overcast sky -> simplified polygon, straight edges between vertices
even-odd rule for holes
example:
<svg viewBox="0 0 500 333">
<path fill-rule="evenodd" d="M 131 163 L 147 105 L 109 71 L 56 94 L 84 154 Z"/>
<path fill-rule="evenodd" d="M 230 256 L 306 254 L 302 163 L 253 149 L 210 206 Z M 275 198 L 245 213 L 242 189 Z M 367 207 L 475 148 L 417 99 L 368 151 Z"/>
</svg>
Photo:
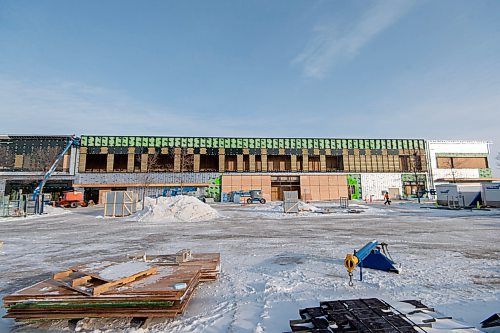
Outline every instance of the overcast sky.
<svg viewBox="0 0 500 333">
<path fill-rule="evenodd" d="M 0 133 L 19 134 L 69 134 L 229 136 L 465 139 L 487 140 L 492 142 L 493 157 L 498 154 L 500 146 L 500 1 L 467 0 L 411 1 L 315 1 L 311 0 L 145 1 L 36 1 L 0 0 Z"/>
</svg>

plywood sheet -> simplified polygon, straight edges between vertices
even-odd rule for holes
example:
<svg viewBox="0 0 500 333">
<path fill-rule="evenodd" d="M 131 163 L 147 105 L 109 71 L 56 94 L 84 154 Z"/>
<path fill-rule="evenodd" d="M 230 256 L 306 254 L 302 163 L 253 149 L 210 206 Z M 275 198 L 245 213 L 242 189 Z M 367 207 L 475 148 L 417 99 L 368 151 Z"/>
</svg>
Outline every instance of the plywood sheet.
<svg viewBox="0 0 500 333">
<path fill-rule="evenodd" d="M 330 198 L 331 200 L 338 199 L 339 197 L 339 187 L 337 186 L 330 186 L 329 188 L 329 192 Z"/>
<path fill-rule="evenodd" d="M 315 175 L 311 175 L 310 177 L 309 175 L 310 185 L 313 186 L 319 186 L 320 182 L 320 176 Z"/>
</svg>

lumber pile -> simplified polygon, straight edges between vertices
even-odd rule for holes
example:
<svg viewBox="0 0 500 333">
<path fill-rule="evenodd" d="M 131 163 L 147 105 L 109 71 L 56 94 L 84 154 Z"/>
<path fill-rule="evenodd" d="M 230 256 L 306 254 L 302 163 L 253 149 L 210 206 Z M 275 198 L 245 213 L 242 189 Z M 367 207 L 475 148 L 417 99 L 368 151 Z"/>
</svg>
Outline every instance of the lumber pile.
<svg viewBox="0 0 500 333">
<path fill-rule="evenodd" d="M 183 250 L 175 254 L 150 256 L 132 256 L 72 267 L 67 270 L 54 274 L 52 278 L 40 282 L 4 297 L 4 305 L 7 309 L 6 318 L 14 318 L 18 320 L 63 319 L 111 317 L 157 317 L 172 318 L 183 313 L 199 283 L 203 281 L 215 281 L 220 273 L 220 253 L 201 253 L 195 254 L 188 250 Z"/>
</svg>

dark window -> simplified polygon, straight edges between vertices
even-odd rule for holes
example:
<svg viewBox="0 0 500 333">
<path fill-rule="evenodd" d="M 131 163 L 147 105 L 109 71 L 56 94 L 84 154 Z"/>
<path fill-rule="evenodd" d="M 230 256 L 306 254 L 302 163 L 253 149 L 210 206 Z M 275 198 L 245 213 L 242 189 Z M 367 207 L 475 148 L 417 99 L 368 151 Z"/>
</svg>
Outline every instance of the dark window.
<svg viewBox="0 0 500 333">
<path fill-rule="evenodd" d="M 141 154 L 134 154 L 134 172 L 140 172 L 141 170 Z"/>
<path fill-rule="evenodd" d="M 262 160 L 261 155 L 256 155 L 255 158 L 255 171 L 257 172 L 261 172 L 262 170 Z"/>
<path fill-rule="evenodd" d="M 297 155 L 296 162 L 296 170 L 299 171 L 303 171 L 303 158 L 300 154 L 298 157 Z"/>
<path fill-rule="evenodd" d="M 343 157 L 341 156 L 326 156 L 326 170 L 329 171 L 339 171 L 343 170 Z"/>
<path fill-rule="evenodd" d="M 107 155 L 105 154 L 87 154 L 86 159 L 86 165 L 85 170 L 89 172 L 102 172 L 106 171 L 107 159 Z"/>
<path fill-rule="evenodd" d="M 410 156 L 404 155 L 403 156 L 399 156 L 400 167 L 400 171 L 410 171 Z"/>
<path fill-rule="evenodd" d="M 291 161 L 290 156 L 269 155 L 271 156 L 268 156 L 268 171 L 290 171 L 291 169 Z"/>
<path fill-rule="evenodd" d="M 309 156 L 308 163 L 310 173 L 312 171 L 319 171 L 321 170 L 320 165 L 320 157 L 318 156 Z"/>
<path fill-rule="evenodd" d="M 180 171 L 183 172 L 194 172 L 194 154 L 182 154 L 180 157 Z"/>
<path fill-rule="evenodd" d="M 13 151 L 9 147 L 0 145 L 0 170 L 3 169 L 12 169 L 14 168 L 15 160 L 15 155 Z"/>
<path fill-rule="evenodd" d="M 249 155 L 243 155 L 243 171 L 250 171 L 250 164 Z"/>
<path fill-rule="evenodd" d="M 151 162 L 150 169 L 151 171 L 162 172 L 172 172 L 174 169 L 174 156 L 169 154 L 156 154 L 158 155 L 153 155 L 153 158 L 149 161 Z"/>
<path fill-rule="evenodd" d="M 200 171 L 203 172 L 209 172 L 218 171 L 219 169 L 219 156 L 217 155 L 200 155 Z"/>
<path fill-rule="evenodd" d="M 128 154 L 114 154 L 113 171 L 118 172 L 126 172 L 127 170 L 128 158 Z"/>
<path fill-rule="evenodd" d="M 225 170 L 228 171 L 237 171 L 237 156 L 235 155 L 225 155 Z"/>
</svg>

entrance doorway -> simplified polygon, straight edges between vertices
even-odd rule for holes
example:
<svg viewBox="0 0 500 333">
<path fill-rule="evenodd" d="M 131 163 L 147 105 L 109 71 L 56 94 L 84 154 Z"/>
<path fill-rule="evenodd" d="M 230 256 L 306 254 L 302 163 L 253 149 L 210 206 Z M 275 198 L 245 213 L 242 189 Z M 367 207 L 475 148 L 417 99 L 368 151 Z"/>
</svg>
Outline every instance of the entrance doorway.
<svg viewBox="0 0 500 333">
<path fill-rule="evenodd" d="M 284 197 L 283 191 L 298 191 L 299 199 L 300 199 L 300 176 L 271 176 L 271 201 L 282 201 Z"/>
</svg>

